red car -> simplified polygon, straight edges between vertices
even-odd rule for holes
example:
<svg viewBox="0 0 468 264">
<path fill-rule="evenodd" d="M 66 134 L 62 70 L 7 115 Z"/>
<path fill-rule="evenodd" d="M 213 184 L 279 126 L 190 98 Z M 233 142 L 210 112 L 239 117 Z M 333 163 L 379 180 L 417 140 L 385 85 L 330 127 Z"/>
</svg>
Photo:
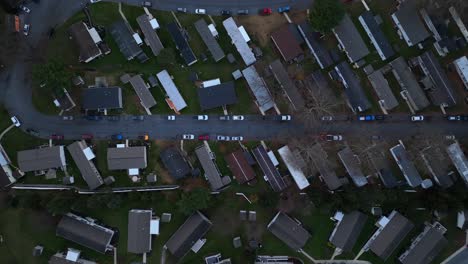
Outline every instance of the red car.
<svg viewBox="0 0 468 264">
<path fill-rule="evenodd" d="M 91 134 L 82 134 L 81 137 L 83 140 L 88 140 L 93 139 L 93 135 Z"/>
<path fill-rule="evenodd" d="M 272 13 L 272 9 L 270 8 L 266 8 L 262 9 L 262 10 L 261 14 L 264 15 L 271 15 Z"/>
<path fill-rule="evenodd" d="M 198 140 L 209 140 L 209 135 L 199 135 L 198 138 Z"/>
<path fill-rule="evenodd" d="M 65 136 L 61 135 L 54 134 L 50 136 L 50 139 L 55 140 L 61 140 L 65 138 L 63 137 Z"/>
</svg>

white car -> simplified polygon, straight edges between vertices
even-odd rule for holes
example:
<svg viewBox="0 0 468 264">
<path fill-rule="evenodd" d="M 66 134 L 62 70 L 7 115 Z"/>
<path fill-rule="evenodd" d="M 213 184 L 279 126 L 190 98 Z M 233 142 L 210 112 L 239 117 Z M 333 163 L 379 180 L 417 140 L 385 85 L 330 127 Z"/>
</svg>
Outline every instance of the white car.
<svg viewBox="0 0 468 264">
<path fill-rule="evenodd" d="M 184 140 L 190 140 L 195 139 L 195 135 L 191 134 L 183 134 L 182 137 Z"/>
<path fill-rule="evenodd" d="M 29 8 L 23 5 L 22 6 L 21 4 L 20 9 L 26 13 L 28 13 L 28 15 L 31 11 Z"/>
<path fill-rule="evenodd" d="M 243 139 L 243 136 L 233 136 L 232 135 L 231 140 L 236 141 L 243 141 L 244 137 Z"/>
<path fill-rule="evenodd" d="M 415 122 L 424 121 L 424 116 L 422 115 L 413 115 L 415 116 L 411 116 L 411 121 Z"/>
<path fill-rule="evenodd" d="M 196 9 L 195 12 L 197 14 L 206 14 L 206 9 Z"/>
<path fill-rule="evenodd" d="M 292 119 L 291 115 L 282 115 L 277 118 L 281 121 L 290 121 Z"/>
<path fill-rule="evenodd" d="M 169 115 L 168 117 L 167 115 L 167 120 L 171 121 L 175 121 L 176 120 L 176 116 L 174 115 Z"/>
<path fill-rule="evenodd" d="M 233 115 L 232 118 L 232 120 L 237 120 L 241 121 L 245 119 L 246 118 L 242 115 Z"/>
<path fill-rule="evenodd" d="M 321 119 L 323 121 L 332 121 L 333 119 L 333 117 L 331 116 L 322 116 Z"/>
<path fill-rule="evenodd" d="M 195 119 L 199 120 L 203 120 L 204 121 L 208 120 L 208 115 L 197 115 L 199 116 L 195 116 Z"/>
<path fill-rule="evenodd" d="M 217 138 L 218 141 L 229 141 L 232 139 L 228 136 L 218 135 Z"/>
<path fill-rule="evenodd" d="M 23 34 L 26 36 L 28 36 L 30 31 L 30 24 L 25 24 L 23 28 Z"/>
<path fill-rule="evenodd" d="M 16 116 L 12 116 L 14 117 L 11 117 L 11 120 L 13 124 L 17 127 L 20 127 L 21 125 L 20 121 L 19 120 Z"/>
<path fill-rule="evenodd" d="M 90 0 L 90 3 L 96 3 L 102 1 L 100 0 Z"/>
</svg>

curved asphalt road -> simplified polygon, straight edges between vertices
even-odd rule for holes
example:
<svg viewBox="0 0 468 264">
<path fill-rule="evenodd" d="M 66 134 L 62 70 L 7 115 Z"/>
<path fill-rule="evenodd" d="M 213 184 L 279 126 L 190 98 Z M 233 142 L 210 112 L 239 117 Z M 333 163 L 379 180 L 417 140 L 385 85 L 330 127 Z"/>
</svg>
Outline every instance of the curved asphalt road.
<svg viewBox="0 0 468 264">
<path fill-rule="evenodd" d="M 144 121 L 134 121 L 129 117 L 124 117 L 119 121 L 114 122 L 105 120 L 99 121 L 91 121 L 81 118 L 77 118 L 72 121 L 63 121 L 59 116 L 48 116 L 36 111 L 32 103 L 30 72 L 31 63 L 29 59 L 34 52 L 41 52 L 34 48 L 50 27 L 62 23 L 75 13 L 79 11 L 85 1 L 53 0 L 42 0 L 40 5 L 30 5 L 32 11 L 28 19 L 32 25 L 32 33 L 24 40 L 29 47 L 18 59 L 18 62 L 10 69 L 4 71 L 0 76 L 0 98 L 11 115 L 16 115 L 22 123 L 21 129 L 33 129 L 39 132 L 40 137 L 47 138 L 53 134 L 65 135 L 65 139 L 80 139 L 82 134 L 93 134 L 95 138 L 108 138 L 115 133 L 122 133 L 124 137 L 135 138 L 147 132 L 151 138 L 162 139 L 177 139 L 181 134 L 188 133 L 197 135 L 206 134 L 213 136 L 218 135 L 243 136 L 248 140 L 286 138 L 305 132 L 303 126 L 294 122 L 280 122 L 273 120 L 263 120 L 261 116 L 253 115 L 249 116 L 243 121 L 219 121 L 216 116 L 212 116 L 208 121 L 195 121 L 192 116 L 182 115 L 175 121 L 167 121 L 165 117 L 160 115 L 147 116 Z M 422 134 L 448 134 L 460 137 L 468 135 L 468 123 L 452 122 L 447 122 L 441 116 L 435 117 L 428 121 L 417 124 L 410 122 L 407 116 L 395 116 L 384 122 L 371 124 L 354 121 L 338 121 L 324 125 L 322 130 L 343 135 L 347 137 L 367 137 L 373 135 L 378 135 L 389 138 L 402 138 L 408 136 Z M 200 0 L 197 2 L 214 1 L 219 6 L 221 2 L 230 2 L 243 3 L 260 2 L 259 0 L 247 1 L 241 0 L 231 1 Z M 184 2 L 181 0 L 166 0 L 172 3 Z M 167 2 L 160 0 L 158 2 L 162 3 Z M 274 0 L 279 3 L 283 1 Z"/>
</svg>

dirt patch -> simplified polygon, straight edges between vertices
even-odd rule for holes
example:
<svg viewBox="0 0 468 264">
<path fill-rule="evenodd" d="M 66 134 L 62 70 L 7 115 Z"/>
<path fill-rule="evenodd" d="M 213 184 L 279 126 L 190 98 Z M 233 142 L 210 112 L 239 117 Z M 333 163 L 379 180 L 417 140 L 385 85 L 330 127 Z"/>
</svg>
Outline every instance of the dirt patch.
<svg viewBox="0 0 468 264">
<path fill-rule="evenodd" d="M 182 185 L 182 187 L 181 189 L 185 191 L 190 191 L 194 189 L 199 187 L 204 188 L 208 188 L 208 186 L 205 180 L 200 177 L 196 178 L 189 178 L 185 179 Z"/>
<path fill-rule="evenodd" d="M 265 46 L 268 44 L 270 35 L 273 31 L 277 29 L 283 25 L 287 24 L 287 20 L 283 17 L 285 16 L 275 13 L 269 16 L 246 16 L 237 18 L 238 25 L 243 25 L 250 36 L 254 38 L 259 41 L 260 46 Z"/>
</svg>

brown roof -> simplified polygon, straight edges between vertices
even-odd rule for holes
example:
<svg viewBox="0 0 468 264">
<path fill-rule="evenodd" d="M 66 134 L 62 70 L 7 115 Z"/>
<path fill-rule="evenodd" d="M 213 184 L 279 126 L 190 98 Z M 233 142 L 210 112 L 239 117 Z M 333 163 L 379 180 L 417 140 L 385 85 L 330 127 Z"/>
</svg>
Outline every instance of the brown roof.
<svg viewBox="0 0 468 264">
<path fill-rule="evenodd" d="M 303 53 L 303 52 L 295 36 L 288 25 L 285 25 L 271 35 L 271 38 L 274 43 L 285 61 L 289 61 L 297 57 Z"/>
<path fill-rule="evenodd" d="M 249 164 L 244 154 L 244 151 L 240 150 L 238 150 L 226 156 L 225 155 L 225 159 L 228 164 L 229 167 L 237 181 L 241 184 L 245 183 L 252 180 L 256 177 L 255 173 L 251 166 Z"/>
</svg>

